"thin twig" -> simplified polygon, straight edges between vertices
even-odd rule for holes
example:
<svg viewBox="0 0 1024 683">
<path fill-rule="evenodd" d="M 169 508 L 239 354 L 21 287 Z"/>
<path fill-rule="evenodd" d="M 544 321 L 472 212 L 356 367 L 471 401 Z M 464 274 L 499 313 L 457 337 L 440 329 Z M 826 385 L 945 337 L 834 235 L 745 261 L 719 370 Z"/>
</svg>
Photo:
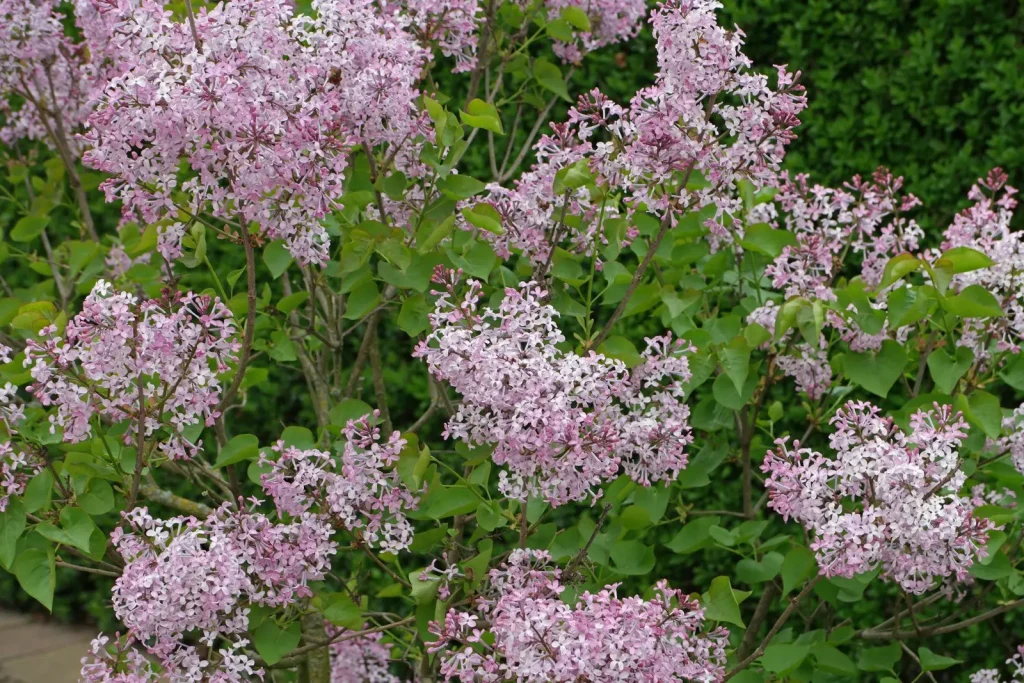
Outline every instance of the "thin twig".
<svg viewBox="0 0 1024 683">
<path fill-rule="evenodd" d="M 254 247 L 247 225 L 243 222 L 239 228 L 245 252 L 246 263 L 247 305 L 247 314 L 241 352 L 237 368 L 232 383 L 223 395 L 218 408 L 222 412 L 229 405 L 237 393 L 244 378 L 246 369 L 251 356 L 254 337 L 255 325 L 257 292 L 256 285 L 256 267 Z"/>
<path fill-rule="evenodd" d="M 785 624 L 796 610 L 800 603 L 813 589 L 823 577 L 819 574 L 803 588 L 799 594 L 791 600 L 788 606 L 776 621 L 766 636 L 757 647 L 755 651 L 726 673 L 724 680 L 728 680 L 747 667 L 763 654 L 772 639 Z"/>
</svg>

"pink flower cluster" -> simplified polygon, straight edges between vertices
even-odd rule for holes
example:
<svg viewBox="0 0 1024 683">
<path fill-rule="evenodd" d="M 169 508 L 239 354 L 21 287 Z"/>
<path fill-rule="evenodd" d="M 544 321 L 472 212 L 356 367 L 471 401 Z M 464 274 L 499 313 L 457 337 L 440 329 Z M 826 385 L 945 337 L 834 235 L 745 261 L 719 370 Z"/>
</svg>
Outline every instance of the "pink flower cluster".
<svg viewBox="0 0 1024 683">
<path fill-rule="evenodd" d="M 987 359 L 993 351 L 1019 353 L 1024 335 L 1024 241 L 1020 232 L 1012 230 L 1010 223 L 1017 203 L 1015 197 L 1017 190 L 1007 184 L 1008 176 L 1000 169 L 996 168 L 972 187 L 967 196 L 974 204 L 957 215 L 944 235 L 943 249 L 958 247 L 968 247 L 986 254 L 995 264 L 989 267 L 955 275 L 951 283 L 951 289 L 958 290 L 971 285 L 979 285 L 995 295 L 1000 302 L 1006 315 L 998 318 L 968 318 L 958 344 L 972 349 L 976 358 Z"/>
<path fill-rule="evenodd" d="M 142 422 L 146 438 L 163 428 L 170 434 L 159 446 L 161 453 L 173 459 L 189 458 L 201 444 L 190 444 L 182 434 L 187 427 L 200 423 L 210 426 L 216 417 L 220 391 L 219 373 L 224 372 L 236 353 L 235 328 L 229 311 L 218 299 L 203 295 L 172 293 L 162 299 L 142 300 L 126 292 L 115 291 L 101 279 L 83 303 L 83 310 L 69 322 L 62 338 L 54 326 L 41 331 L 42 340 L 28 340 L 25 362 L 35 381 L 30 390 L 43 405 L 58 407 L 50 417 L 52 432 L 61 427 L 65 441 L 76 444 L 92 435 L 91 419 L 100 416 L 115 422 L 128 419 L 133 422 L 124 439 L 130 444 Z"/>
<path fill-rule="evenodd" d="M 477 602 L 480 615 L 450 610 L 442 624 L 431 623 L 431 630 L 439 638 L 429 649 L 442 652 L 441 674 L 447 679 L 470 683 L 516 680 L 525 683 L 587 681 L 616 682 L 723 681 L 728 631 L 723 628 L 704 631 L 704 613 L 699 604 L 663 581 L 657 583 L 654 597 L 648 602 L 637 597 L 619 598 L 615 584 L 596 593 L 584 592 L 576 606 L 562 600 L 561 570 L 550 567 L 550 556 L 544 551 L 514 550 L 505 566 L 490 571 L 491 594 Z"/>
<path fill-rule="evenodd" d="M 850 577 L 880 567 L 883 576 L 900 584 L 905 590 L 920 594 L 945 577 L 965 578 L 976 557 L 983 557 L 991 522 L 973 516 L 974 502 L 958 494 L 966 479 L 956 450 L 966 436 L 966 423 L 947 406 L 919 412 L 911 417 L 912 437 L 905 434 L 874 405 L 856 401 L 847 403 L 832 420 L 835 430 L 829 440 L 836 458 L 830 458 L 796 443 L 790 448 L 785 437 L 777 441 L 778 450 L 767 454 L 761 469 L 768 474 L 765 484 L 770 497 L 769 506 L 787 519 L 793 518 L 814 534 L 814 549 L 822 575 Z"/>
<path fill-rule="evenodd" d="M 21 496 L 30 478 L 40 471 L 43 465 L 40 459 L 15 445 L 10 439 L 17 434 L 16 424 L 24 418 L 23 408 L 16 400 L 16 387 L 7 381 L 0 389 L 0 514 L 6 510 L 10 496 Z M 0 343 L 0 365 L 11 363 L 11 349 Z"/>
<path fill-rule="evenodd" d="M 682 386 L 691 376 L 685 353 L 690 347 L 667 336 L 648 339 L 641 363 L 630 371 L 625 364 L 592 351 L 583 356 L 557 348 L 566 339 L 556 325 L 557 311 L 542 302 L 547 293 L 534 283 L 507 289 L 499 309 L 477 312 L 481 283 L 469 280 L 465 297 L 455 295 L 456 274 L 449 272 L 435 277 L 448 286 L 438 296 L 435 312 L 430 317 L 433 330 L 413 353 L 426 361 L 431 372 L 464 396 L 444 433 L 472 445 L 495 444 L 493 461 L 508 468 L 500 474 L 500 490 L 516 499 L 538 494 L 554 506 L 588 497 L 601 483 L 617 476 L 622 470 L 641 484 L 674 479 L 687 463 L 686 447 L 692 440 Z"/>
<path fill-rule="evenodd" d="M 552 126 L 556 134 L 542 138 L 536 146 L 538 165 L 511 191 L 492 187 L 488 200 L 504 215 L 507 236 L 486 237 L 507 253 L 511 246 L 522 250 L 532 262 L 541 262 L 554 247 L 566 241 L 576 253 L 590 253 L 595 240 L 603 238 L 600 228 L 601 206 L 584 188 L 556 197 L 551 184 L 556 172 L 580 162 L 587 164 L 599 188 L 612 195 L 621 194 L 629 211 L 642 210 L 674 222 L 691 211 L 715 207 L 708 226 L 716 242 L 742 233 L 743 207 L 736 188 L 741 180 L 749 181 L 756 190 L 776 184 L 776 173 L 806 100 L 795 76 L 779 66 L 775 89 L 765 76 L 755 73 L 742 50 L 743 35 L 739 30 L 727 31 L 717 24 L 715 11 L 722 6 L 715 0 L 672 0 L 659 5 L 650 18 L 657 41 L 659 71 L 653 85 L 636 93 L 628 108 L 618 105 L 596 90 L 582 98 L 570 112 L 568 124 Z M 554 235 L 563 206 L 571 221 L 584 227 L 563 227 Z M 633 11 L 622 5 L 617 16 L 625 17 Z"/>
<path fill-rule="evenodd" d="M 232 0 L 198 12 L 194 21 L 174 19 L 159 0 L 103 2 L 95 0 L 96 23 L 105 22 L 106 47 L 118 68 L 107 83 L 86 138 L 92 149 L 83 157 L 88 164 L 115 176 L 103 184 L 109 200 L 122 199 L 126 214 L 162 224 L 159 249 L 166 258 L 179 256 L 185 228 L 180 210 L 194 214 L 207 213 L 225 221 L 255 222 L 266 239 L 285 239 L 294 257 L 302 263 L 325 263 L 330 239 L 319 220 L 338 205 L 350 152 L 362 146 L 387 146 L 392 157 L 426 128 L 414 104 L 420 72 L 429 55 L 406 29 L 408 18 L 368 0 L 319 0 L 313 3 L 314 17 L 294 14 L 289 0 Z M 183 159 L 193 173 L 182 183 L 178 178 Z M 188 200 L 183 208 L 176 205 L 174 195 L 183 191 Z"/>
<path fill-rule="evenodd" d="M 566 8 L 573 7 L 584 11 L 588 16 L 591 26 L 590 31 L 574 30 L 572 42 L 556 41 L 552 49 L 558 57 L 567 62 L 578 64 L 586 53 L 610 45 L 628 40 L 636 36 L 640 29 L 647 10 L 647 3 L 641 0 L 543 0 L 548 13 L 549 20 L 557 19 Z"/>
<path fill-rule="evenodd" d="M 60 11 L 60 2 L 49 0 L 0 0 L 0 141 L 9 144 L 21 138 L 43 141 L 63 153 L 75 158 L 81 151 L 74 135 L 80 131 L 94 104 L 97 76 L 87 59 L 85 47 L 66 37 L 63 25 L 65 18 Z M 11 103 L 11 95 L 23 100 L 19 107 Z"/>
<path fill-rule="evenodd" d="M 1010 678 L 1004 679 L 996 669 L 983 669 L 971 674 L 969 679 L 970 683 L 1019 683 L 1024 680 L 1024 645 L 1017 646 L 1017 652 L 1005 662 L 1010 668 Z"/>
<path fill-rule="evenodd" d="M 410 20 L 409 28 L 424 45 L 437 47 L 444 56 L 456 59 L 453 74 L 469 71 L 477 66 L 476 60 L 478 41 L 477 31 L 483 17 L 482 9 L 478 0 L 403 0 L 404 10 Z"/>
<path fill-rule="evenodd" d="M 1020 404 L 1009 416 L 1002 418 L 1002 429 L 1003 435 L 989 444 L 989 450 L 993 451 L 995 455 L 1008 454 L 1011 462 L 1018 472 L 1024 474 L 1024 404 Z"/>
<path fill-rule="evenodd" d="M 393 432 L 386 442 L 381 442 L 380 429 L 372 424 L 369 416 L 349 422 L 342 433 L 346 440 L 339 472 L 335 459 L 328 453 L 314 449 L 302 450 L 279 443 L 273 448 L 279 454 L 276 460 L 263 459 L 263 463 L 271 465 L 271 471 L 261 477 L 263 488 L 272 499 L 280 513 L 295 517 L 315 515 L 340 525 L 371 545 L 393 553 L 406 549 L 412 541 L 413 529 L 403 511 L 416 507 L 417 499 L 402 483 L 394 467 L 406 442 L 398 431 Z"/>
<path fill-rule="evenodd" d="M 598 202 L 586 186 L 555 193 L 555 176 L 590 153 L 589 146 L 578 143 L 569 125 L 552 123 L 554 134 L 542 136 L 535 148 L 538 163 L 516 180 L 513 190 L 497 183 L 491 183 L 482 202 L 491 205 L 501 218 L 503 230 L 501 234 L 481 230 L 478 235 L 492 244 L 498 256 L 507 259 L 515 248 L 532 264 L 541 265 L 548 262 L 555 247 L 562 246 L 574 254 L 589 256 L 596 243 L 607 243 L 603 228 L 606 222 L 619 216 L 616 204 L 605 198 Z M 635 228 L 630 228 L 624 243 L 631 241 L 637 234 Z M 464 229 L 473 230 L 463 220 L 460 224 Z"/>
<path fill-rule="evenodd" d="M 778 200 L 785 216 L 785 226 L 797 237 L 797 246 L 787 246 L 767 271 L 776 289 L 784 290 L 787 298 L 798 296 L 834 301 L 830 286 L 843 265 L 847 254 L 858 254 L 862 259 L 861 277 L 868 287 L 876 288 L 881 281 L 886 262 L 899 253 L 916 251 L 924 234 L 919 225 L 904 214 L 921 203 L 914 195 L 900 195 L 904 178 L 894 176 L 887 169 L 879 168 L 869 180 L 856 175 L 840 189 L 808 185 L 807 176 L 802 174 L 791 178 L 783 172 Z"/>
<path fill-rule="evenodd" d="M 247 626 L 247 603 L 281 606 L 311 594 L 307 584 L 322 578 L 336 549 L 330 525 L 310 514 L 291 524 L 273 524 L 261 513 L 232 511 L 226 504 L 205 520 L 181 517 L 161 521 L 150 516 L 146 508 L 136 508 L 124 515 L 128 530 L 117 528 L 110 539 L 127 564 L 114 586 L 113 602 L 116 615 L 135 635 L 159 652 L 164 645 L 173 645 L 185 632 L 200 631 L 211 644 L 218 635 L 242 633 Z"/>
<path fill-rule="evenodd" d="M 204 655 L 194 646 L 182 645 L 168 657 L 161 658 L 159 665 L 147 658 L 137 647 L 137 641 L 131 637 L 116 637 L 112 644 L 109 637 L 101 634 L 93 640 L 89 655 L 83 658 L 79 683 L 248 683 L 256 679 L 263 680 L 265 671 L 256 667 L 255 661 L 240 651 L 249 643 L 246 639 L 242 639 Z"/>
<path fill-rule="evenodd" d="M 249 605 L 284 606 L 311 595 L 308 582 L 321 580 L 330 567 L 330 556 L 337 552 L 329 523 L 310 513 L 290 524 L 275 524 L 257 512 L 235 511 L 225 504 L 206 520 L 182 516 L 163 521 L 152 518 L 146 508 L 137 508 L 125 514 L 127 529 L 120 527 L 111 535 L 111 542 L 127 563 L 122 574 L 115 582 L 112 599 L 115 614 L 129 629 L 130 634 L 162 661 L 174 661 L 183 655 L 183 635 L 201 632 L 203 641 L 212 646 L 219 637 L 236 636 L 247 631 Z"/>
<path fill-rule="evenodd" d="M 856 176 L 840 189 L 808 184 L 807 175 L 780 174 L 781 184 L 777 198 L 784 217 L 784 227 L 796 237 L 797 245 L 787 247 L 765 270 L 775 288 L 783 292 L 786 299 L 802 297 L 812 301 L 836 301 L 832 285 L 846 265 L 848 254 L 858 255 L 862 260 L 861 278 L 867 287 L 875 289 L 881 282 L 885 266 L 892 257 L 900 253 L 917 250 L 923 233 L 917 222 L 903 215 L 920 203 L 914 195 L 900 195 L 903 179 L 880 167 L 868 181 Z M 822 334 L 816 346 L 798 339 L 789 344 L 789 352 L 778 357 L 777 365 L 784 374 L 795 379 L 798 388 L 814 400 L 820 399 L 831 384 L 832 373 L 828 360 L 826 337 Z M 830 310 L 824 321 L 826 326 L 834 328 L 854 352 L 877 351 L 886 339 L 907 340 L 911 327 L 891 331 L 887 320 L 878 331 L 864 332 L 850 314 Z M 760 324 L 773 334 L 780 306 L 770 301 L 748 315 L 748 322 Z M 880 293 L 871 306 L 884 312 L 890 290 Z"/>
<path fill-rule="evenodd" d="M 353 638 L 349 636 L 338 640 L 330 645 L 331 671 L 331 683 L 400 683 L 400 679 L 389 672 L 390 650 L 382 641 L 382 633 L 372 633 Z M 327 630 L 328 638 L 344 633 L 344 629 L 328 625 Z"/>
</svg>

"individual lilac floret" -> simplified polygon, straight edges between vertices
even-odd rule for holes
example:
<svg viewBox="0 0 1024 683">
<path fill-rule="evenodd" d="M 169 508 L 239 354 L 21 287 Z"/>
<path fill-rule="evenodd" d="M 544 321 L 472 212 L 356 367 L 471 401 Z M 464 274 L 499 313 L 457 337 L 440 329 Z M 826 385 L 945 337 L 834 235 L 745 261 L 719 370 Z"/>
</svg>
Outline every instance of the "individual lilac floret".
<svg viewBox="0 0 1024 683">
<path fill-rule="evenodd" d="M 498 309 L 477 310 L 481 284 L 470 279 L 464 297 L 455 295 L 456 274 L 442 272 L 434 279 L 447 285 L 430 317 L 433 330 L 413 354 L 426 360 L 431 372 L 464 396 L 446 427 L 445 436 L 459 439 L 473 446 L 494 444 L 493 461 L 508 468 L 501 473 L 499 485 L 504 494 L 519 499 L 538 494 L 554 506 L 600 494 L 594 490 L 623 471 L 642 485 L 674 479 L 687 463 L 686 447 L 693 441 L 682 386 L 691 376 L 686 356 L 691 347 L 667 336 L 648 339 L 641 363 L 629 371 L 625 364 L 592 351 L 583 356 L 557 348 L 566 339 L 557 326 L 555 308 L 542 302 L 547 294 L 536 282 L 508 289 Z"/>
<path fill-rule="evenodd" d="M 550 566 L 550 557 L 546 551 L 514 550 L 505 566 L 490 571 L 490 592 L 477 602 L 479 615 L 450 609 L 442 623 L 433 622 L 430 630 L 439 637 L 429 648 L 442 654 L 441 672 L 445 679 L 469 683 L 494 683 L 511 680 L 529 683 L 556 681 L 599 681 L 607 683 L 694 681 L 723 681 L 728 630 L 722 628 L 706 631 L 704 611 L 682 591 L 670 588 L 665 580 L 657 582 L 653 599 L 646 601 L 638 597 L 619 598 L 616 583 L 596 593 L 585 592 L 574 606 L 562 600 L 561 570 Z"/>
<path fill-rule="evenodd" d="M 958 495 L 965 482 L 957 449 L 966 437 L 966 422 L 946 406 L 918 412 L 911 417 L 912 435 L 906 435 L 873 404 L 850 401 L 831 420 L 836 429 L 829 440 L 836 457 L 829 458 L 796 442 L 790 448 L 787 437 L 777 440 L 778 450 L 768 452 L 761 469 L 768 474 L 765 484 L 770 497 L 769 506 L 787 519 L 793 518 L 814 534 L 813 548 L 822 575 L 849 577 L 881 567 L 882 575 L 914 593 L 922 593 L 947 576 L 963 580 L 976 558 L 985 558 L 988 533 L 995 528 L 990 521 L 973 516 L 975 505 L 971 498 Z"/>
</svg>

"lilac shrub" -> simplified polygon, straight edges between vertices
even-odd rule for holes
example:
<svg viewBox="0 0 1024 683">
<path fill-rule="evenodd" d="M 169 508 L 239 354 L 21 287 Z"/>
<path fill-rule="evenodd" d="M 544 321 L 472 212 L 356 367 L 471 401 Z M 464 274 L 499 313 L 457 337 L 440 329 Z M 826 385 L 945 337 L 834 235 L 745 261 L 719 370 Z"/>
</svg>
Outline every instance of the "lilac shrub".
<svg viewBox="0 0 1024 683">
<path fill-rule="evenodd" d="M 1002 170 L 964 181 L 969 204 L 942 233 L 928 234 L 914 218 L 920 206 L 897 169 L 867 169 L 839 187 L 822 186 L 784 160 L 809 101 L 797 69 L 751 62 L 741 29 L 721 24 L 715 0 L 598 0 L 316 0 L 310 4 L 279 0 L 81 0 L 61 4 L 0 0 L 0 158 L 5 164 L 0 259 L 0 564 L 28 595 L 52 611 L 58 573 L 83 572 L 109 580 L 114 628 L 98 635 L 83 659 L 80 680 L 90 683 L 622 682 L 917 679 L 966 659 L 1005 660 L 1005 652 L 949 652 L 948 635 L 1012 620 L 1024 601 L 1021 546 L 1024 485 L 1024 249 L 1012 223 L 1016 192 Z M 658 67 L 627 102 L 580 88 L 574 75 L 594 54 L 648 30 Z M 999 681 L 997 670 L 979 669 L 972 681 Z"/>
</svg>

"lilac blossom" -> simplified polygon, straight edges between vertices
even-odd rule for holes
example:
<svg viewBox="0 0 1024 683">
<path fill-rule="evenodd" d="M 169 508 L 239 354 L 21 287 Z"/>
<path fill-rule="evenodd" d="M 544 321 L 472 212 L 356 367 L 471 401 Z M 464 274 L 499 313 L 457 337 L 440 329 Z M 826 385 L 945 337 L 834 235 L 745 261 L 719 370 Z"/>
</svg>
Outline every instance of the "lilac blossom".
<svg viewBox="0 0 1024 683">
<path fill-rule="evenodd" d="M 477 601 L 478 614 L 449 610 L 442 623 L 432 622 L 431 629 L 439 638 L 429 649 L 442 652 L 441 672 L 445 679 L 470 683 L 515 680 L 525 683 L 586 680 L 608 682 L 723 681 L 728 630 L 721 628 L 705 630 L 705 616 L 698 603 L 681 591 L 670 588 L 665 580 L 657 582 L 652 600 L 618 596 L 618 585 L 609 585 L 596 593 L 584 592 L 576 605 L 567 604 L 561 596 L 564 589 L 560 570 L 551 566 L 547 551 L 514 550 L 505 565 L 490 572 L 490 592 Z"/>
<path fill-rule="evenodd" d="M 105 22 L 109 48 L 120 68 L 107 83 L 99 105 L 89 122 L 87 164 L 115 176 L 102 184 L 109 200 L 122 199 L 126 216 L 161 224 L 159 250 L 166 259 L 180 255 L 186 214 L 209 214 L 234 223 L 236 232 L 254 221 L 265 239 L 283 239 L 300 263 L 325 263 L 329 240 L 320 219 L 338 207 L 350 153 L 357 148 L 387 146 L 393 156 L 426 128 L 415 106 L 416 84 L 428 54 L 405 29 L 408 19 L 365 0 L 326 0 L 314 2 L 315 17 L 295 15 L 288 0 L 234 0 L 198 12 L 194 22 L 174 19 L 157 0 L 111 3 L 95 1 L 96 23 Z M 183 159 L 193 173 L 182 183 L 178 178 Z M 173 196 L 183 192 L 187 200 L 180 208 Z"/>
<path fill-rule="evenodd" d="M 793 518 L 814 534 L 813 548 L 822 575 L 849 577 L 881 567 L 882 575 L 916 594 L 932 588 L 938 579 L 954 577 L 962 581 L 976 558 L 985 558 L 988 532 L 995 528 L 989 521 L 974 516 L 974 501 L 957 493 L 966 481 L 956 449 L 966 437 L 966 422 L 949 408 L 936 406 L 933 411 L 919 411 L 911 417 L 912 435 L 907 435 L 870 403 L 851 401 L 830 420 L 836 429 L 830 438 L 834 459 L 783 438 L 776 441 L 778 449 L 767 454 L 761 469 L 768 474 L 765 484 L 770 497 L 769 506 L 788 520 Z"/>
<path fill-rule="evenodd" d="M 438 295 L 435 311 L 430 317 L 433 330 L 417 348 L 414 355 L 425 359 L 431 372 L 461 393 L 463 400 L 446 426 L 445 437 L 459 439 L 472 446 L 494 444 L 493 461 L 507 468 L 500 473 L 500 490 L 514 499 L 538 494 L 554 506 L 598 494 L 594 488 L 624 472 L 643 485 L 674 479 L 687 463 L 686 447 L 693 441 L 682 386 L 691 376 L 685 353 L 693 349 L 669 336 L 648 339 L 641 363 L 630 371 L 625 364 L 592 351 L 583 356 L 557 348 L 566 339 L 556 325 L 557 312 L 543 301 L 547 293 L 535 282 L 508 289 L 498 309 L 477 310 L 481 284 L 470 279 L 464 297 L 455 295 L 456 274 L 439 276 L 448 287 Z"/>
<path fill-rule="evenodd" d="M 390 650 L 382 641 L 382 633 L 372 633 L 354 637 L 348 636 L 330 644 L 331 675 L 330 683 L 400 683 L 400 679 L 389 672 Z M 327 625 L 327 637 L 334 637 L 345 633 L 344 629 Z"/>
<path fill-rule="evenodd" d="M 29 390 L 44 405 L 58 408 L 50 417 L 52 433 L 61 428 L 65 442 L 77 443 L 91 436 L 93 417 L 102 417 L 114 422 L 129 419 L 133 423 L 123 437 L 132 444 L 141 423 L 146 438 L 163 429 L 170 435 L 159 442 L 159 450 L 170 459 L 190 459 L 202 443 L 190 443 L 183 434 L 192 425 L 212 425 L 217 413 L 221 385 L 218 377 L 234 359 L 237 346 L 231 314 L 218 298 L 188 293 L 172 293 L 162 299 L 140 300 L 132 294 L 113 290 L 107 281 L 99 280 L 83 304 L 83 310 L 69 322 L 62 336 L 53 325 L 42 330 L 40 340 L 29 339 L 25 362 L 35 382 Z"/>
<path fill-rule="evenodd" d="M 271 468 L 270 472 L 262 475 L 262 485 L 281 513 L 297 517 L 317 513 L 355 534 L 369 545 L 394 553 L 407 549 L 412 540 L 413 529 L 404 512 L 415 507 L 418 499 L 401 483 L 395 465 L 406 442 L 396 430 L 382 443 L 379 428 L 371 424 L 371 418 L 367 416 L 356 420 L 349 421 L 342 433 L 346 440 L 339 470 L 337 461 L 328 453 L 314 449 L 302 450 L 279 442 L 273 449 L 279 454 L 276 460 L 263 459 Z"/>
</svg>

